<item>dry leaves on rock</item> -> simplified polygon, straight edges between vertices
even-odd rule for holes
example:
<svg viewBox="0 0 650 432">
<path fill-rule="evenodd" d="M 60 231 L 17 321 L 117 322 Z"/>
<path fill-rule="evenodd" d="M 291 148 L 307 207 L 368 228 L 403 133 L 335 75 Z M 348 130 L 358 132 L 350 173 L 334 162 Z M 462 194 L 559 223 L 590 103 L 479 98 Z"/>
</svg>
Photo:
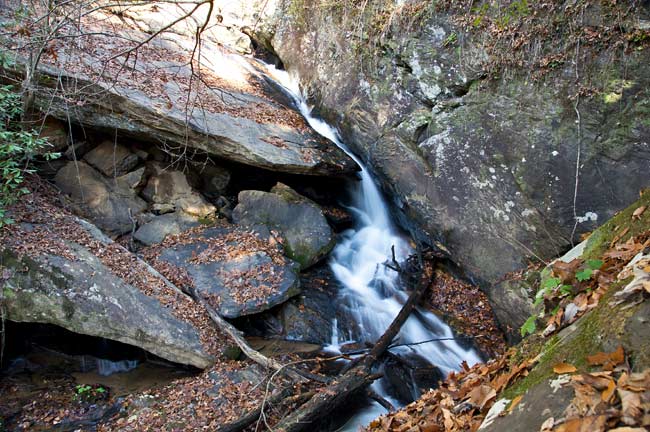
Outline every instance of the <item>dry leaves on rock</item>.
<svg viewBox="0 0 650 432">
<path fill-rule="evenodd" d="M 547 337 L 574 322 L 588 311 L 595 308 L 613 283 L 635 276 L 634 280 L 623 289 L 615 294 L 614 305 L 633 298 L 639 298 L 650 293 L 650 256 L 642 253 L 650 244 L 650 233 L 646 232 L 629 239 L 623 243 L 616 243 L 616 237 L 611 248 L 602 255 L 601 259 L 585 260 L 578 258 L 567 263 L 560 260 L 555 261 L 551 267 L 551 278 L 544 281 L 550 285 L 542 289 L 545 310 L 553 312 L 546 317 L 546 326 L 542 334 Z M 626 233 L 622 232 L 617 238 L 621 237 Z"/>
<path fill-rule="evenodd" d="M 619 347 L 614 352 L 602 352 L 587 357 L 589 365 L 602 365 L 604 370 L 600 371 L 572 375 L 569 384 L 574 390 L 574 398 L 564 412 L 564 417 L 560 419 L 547 419 L 542 426 L 541 431 L 565 432 L 599 432 L 609 430 L 625 431 L 646 430 L 650 427 L 650 368 L 640 372 L 631 372 L 626 365 L 623 348 Z"/>
<path fill-rule="evenodd" d="M 508 361 L 514 352 L 510 351 L 496 360 L 469 368 L 465 363 L 460 373 L 452 372 L 439 387 L 425 394 L 417 401 L 394 413 L 387 414 L 372 422 L 365 430 L 372 432 L 382 432 L 469 431 L 474 431 L 479 427 L 487 413 L 494 403 L 499 392 L 515 380 L 526 375 L 533 363 L 528 360 L 509 368 Z"/>
</svg>

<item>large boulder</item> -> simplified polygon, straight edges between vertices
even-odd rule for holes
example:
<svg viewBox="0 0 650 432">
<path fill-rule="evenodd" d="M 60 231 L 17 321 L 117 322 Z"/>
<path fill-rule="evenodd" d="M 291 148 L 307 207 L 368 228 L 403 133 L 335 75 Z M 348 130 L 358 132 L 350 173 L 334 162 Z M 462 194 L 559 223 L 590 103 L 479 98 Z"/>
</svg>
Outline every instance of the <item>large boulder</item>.
<svg viewBox="0 0 650 432">
<path fill-rule="evenodd" d="M 147 203 L 136 195 L 133 186 L 134 179 L 129 175 L 112 180 L 105 177 L 93 168 L 82 161 L 76 162 L 70 161 L 62 168 L 58 172 L 55 178 L 55 182 L 62 192 L 71 196 L 74 204 L 82 214 L 90 219 L 103 230 L 113 235 L 121 235 L 133 230 L 135 218 L 147 208 Z"/>
<path fill-rule="evenodd" d="M 242 325 L 248 324 L 247 333 L 254 334 L 270 339 L 297 341 L 324 346 L 332 343 L 334 334 L 334 327 L 349 328 L 353 327 L 347 320 L 355 320 L 337 308 L 337 303 L 331 300 L 337 297 L 340 286 L 328 265 L 324 263 L 313 267 L 300 274 L 301 293 L 295 297 L 275 308 L 258 316 L 249 322 L 242 322 Z M 340 337 L 342 342 L 348 338 L 349 334 L 345 334 Z"/>
<path fill-rule="evenodd" d="M 188 214 L 203 217 L 216 213 L 216 208 L 205 200 L 202 196 L 191 187 L 186 176 L 183 172 L 167 167 L 160 163 L 154 162 L 147 167 L 152 171 L 148 181 L 141 194 L 149 201 L 156 204 L 169 205 Z"/>
<path fill-rule="evenodd" d="M 248 231 L 225 224 L 222 226 L 212 227 L 190 235 L 182 241 L 164 247 L 158 259 L 178 268 L 188 276 L 192 285 L 223 317 L 232 318 L 259 313 L 282 303 L 300 292 L 298 275 L 299 265 L 283 256 L 279 244 L 269 233 Z"/>
<path fill-rule="evenodd" d="M 110 141 L 105 141 L 93 149 L 84 156 L 84 160 L 108 177 L 118 177 L 126 174 L 135 168 L 139 163 L 139 159 L 137 155 L 124 146 Z"/>
<path fill-rule="evenodd" d="M 320 207 L 312 201 L 296 192 L 284 184 L 278 183 L 270 192 L 256 191 L 242 191 L 239 195 L 239 203 L 233 211 L 233 221 L 239 224 L 252 226 L 260 224 L 265 225 L 270 229 L 279 231 L 284 240 L 283 244 L 286 255 L 299 263 L 303 269 L 313 265 L 328 254 L 334 246 L 334 235 Z"/>
<path fill-rule="evenodd" d="M 58 223 L 66 223 L 66 230 L 78 233 L 66 233 L 79 239 L 80 243 L 64 240 L 53 234 L 52 230 L 40 224 L 24 224 L 11 228 L 27 236 L 38 236 L 40 232 L 47 232 L 47 243 L 59 245 L 48 248 L 44 239 L 41 245 L 42 253 L 32 253 L 40 248 L 36 245 L 25 255 L 22 243 L 8 244 L 22 235 L 13 235 L 0 252 L 2 259 L 3 270 L 1 278 L 4 318 L 12 321 L 54 324 L 76 333 L 106 338 L 139 347 L 169 361 L 204 368 L 212 363 L 211 356 L 207 354 L 200 341 L 198 332 L 193 326 L 176 317 L 156 299 L 148 296 L 119 277 L 82 243 L 87 239 L 100 245 L 105 252 L 112 242 L 90 224 L 57 218 Z"/>
</svg>

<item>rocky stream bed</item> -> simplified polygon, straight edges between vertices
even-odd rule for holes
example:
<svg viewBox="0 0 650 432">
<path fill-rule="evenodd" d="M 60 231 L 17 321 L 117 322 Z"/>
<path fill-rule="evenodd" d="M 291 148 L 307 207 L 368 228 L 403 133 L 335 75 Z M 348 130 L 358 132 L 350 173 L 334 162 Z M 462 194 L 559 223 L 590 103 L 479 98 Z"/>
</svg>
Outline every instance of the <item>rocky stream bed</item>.
<svg viewBox="0 0 650 432">
<path fill-rule="evenodd" d="M 650 139 L 647 66 L 650 35 L 649 2 L 507 2 L 503 9 L 488 1 L 467 9 L 460 2 L 258 0 L 197 3 L 191 14 L 178 2 L 103 3 L 89 11 L 71 1 L 27 13 L 19 1 L 0 2 L 0 83 L 22 89 L 31 99 L 30 123 L 61 157 L 34 156 L 25 191 L 7 210 L 13 222 L 0 228 L 0 431 L 336 431 L 606 431 L 640 431 L 650 427 L 650 257 Z M 42 14 L 59 24 L 42 46 Z"/>
</svg>

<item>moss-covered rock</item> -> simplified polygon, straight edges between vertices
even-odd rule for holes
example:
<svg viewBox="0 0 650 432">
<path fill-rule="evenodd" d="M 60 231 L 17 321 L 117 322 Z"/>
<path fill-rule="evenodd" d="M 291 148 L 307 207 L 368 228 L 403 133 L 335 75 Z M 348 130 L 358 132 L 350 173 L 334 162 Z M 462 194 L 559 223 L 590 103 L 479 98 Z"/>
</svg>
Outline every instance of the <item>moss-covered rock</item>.
<svg viewBox="0 0 650 432">
<path fill-rule="evenodd" d="M 284 184 L 278 183 L 270 192 L 256 191 L 242 191 L 239 195 L 239 203 L 233 211 L 233 220 L 239 224 L 252 226 L 257 225 L 264 225 L 273 230 L 277 230 L 284 240 L 283 245 L 287 256 L 300 264 L 302 269 L 309 267 L 325 257 L 332 249 L 335 243 L 334 235 L 320 207 L 314 202 L 296 192 Z"/>
</svg>

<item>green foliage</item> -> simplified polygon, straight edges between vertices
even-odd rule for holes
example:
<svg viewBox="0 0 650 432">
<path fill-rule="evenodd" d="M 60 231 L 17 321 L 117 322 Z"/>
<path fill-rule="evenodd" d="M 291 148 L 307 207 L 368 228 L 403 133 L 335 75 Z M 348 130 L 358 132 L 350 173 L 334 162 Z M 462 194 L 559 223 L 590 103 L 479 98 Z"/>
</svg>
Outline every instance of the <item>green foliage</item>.
<svg viewBox="0 0 650 432">
<path fill-rule="evenodd" d="M 552 289 L 556 287 L 561 283 L 561 279 L 559 278 L 549 278 L 544 281 L 542 285 L 542 289 L 546 290 L 548 289 Z"/>
<path fill-rule="evenodd" d="M 494 5 L 489 2 L 486 2 L 478 6 L 473 7 L 470 12 L 474 17 L 471 24 L 474 28 L 481 26 L 486 16 L 494 17 L 492 18 L 499 28 L 504 28 L 515 21 L 531 14 L 527 0 L 515 0 L 506 6 Z"/>
<path fill-rule="evenodd" d="M 541 288 L 537 293 L 535 297 L 534 306 L 538 306 L 543 300 L 545 295 L 552 291 L 554 289 L 559 286 L 562 281 L 558 278 L 549 278 L 544 280 L 542 284 Z"/>
<path fill-rule="evenodd" d="M 458 37 L 456 33 L 454 32 L 453 32 L 444 40 L 443 45 L 444 46 L 446 47 L 454 45 L 458 41 Z"/>
<path fill-rule="evenodd" d="M 536 316 L 530 316 L 522 326 L 520 330 L 521 336 L 524 337 L 528 334 L 533 334 L 536 330 Z"/>
<path fill-rule="evenodd" d="M 591 259 L 593 260 L 588 260 L 587 263 L 588 268 L 593 269 L 591 270 L 596 270 L 600 269 L 603 265 L 605 263 L 601 260 L 597 259 Z"/>
<path fill-rule="evenodd" d="M 530 14 L 530 11 L 527 0 L 516 0 L 509 4 L 496 20 L 497 25 L 501 28 L 508 26 L 512 22 Z"/>
<path fill-rule="evenodd" d="M 572 293 L 573 287 L 572 285 L 563 285 L 560 287 L 560 291 L 561 295 L 569 295 Z"/>
<path fill-rule="evenodd" d="M 108 394 L 108 390 L 100 385 L 96 385 L 80 384 L 75 387 L 75 393 L 73 399 L 78 401 L 91 402 L 101 399 L 105 398 Z"/>
<path fill-rule="evenodd" d="M 78 385 L 75 387 L 76 395 L 79 396 L 80 396 L 90 392 L 92 390 L 92 386 L 88 385 Z"/>
<path fill-rule="evenodd" d="M 14 203 L 21 194 L 29 193 L 23 185 L 24 179 L 26 174 L 33 172 L 29 167 L 34 156 L 40 154 L 47 159 L 58 158 L 59 154 L 42 151 L 49 145 L 45 139 L 39 138 L 37 132 L 23 128 L 19 121 L 22 110 L 20 94 L 14 92 L 12 86 L 0 86 L 0 227 L 13 222 L 7 215 L 7 207 Z"/>
<path fill-rule="evenodd" d="M 487 13 L 489 9 L 489 3 L 483 3 L 479 8 L 479 6 L 471 8 L 471 14 L 476 15 L 472 22 L 472 26 L 474 27 L 478 27 L 482 24 L 483 20 Z"/>
<path fill-rule="evenodd" d="M 593 273 L 593 269 L 589 268 L 587 268 L 580 271 L 576 272 L 575 276 L 578 281 L 582 282 L 590 279 Z"/>
</svg>

